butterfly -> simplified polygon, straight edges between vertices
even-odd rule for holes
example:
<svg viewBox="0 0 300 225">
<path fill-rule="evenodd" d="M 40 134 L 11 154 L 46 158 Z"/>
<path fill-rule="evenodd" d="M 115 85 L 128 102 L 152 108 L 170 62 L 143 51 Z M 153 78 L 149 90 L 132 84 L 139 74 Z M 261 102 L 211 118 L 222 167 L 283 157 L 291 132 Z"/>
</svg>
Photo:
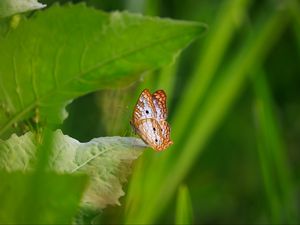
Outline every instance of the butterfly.
<svg viewBox="0 0 300 225">
<path fill-rule="evenodd" d="M 133 112 L 132 119 L 130 123 L 133 127 L 135 131 L 143 140 L 147 144 L 157 151 L 161 151 L 164 150 L 174 143 L 170 139 L 170 127 L 166 120 L 167 118 L 166 95 L 163 90 L 159 90 L 151 94 L 148 89 L 144 89 L 140 95 L 136 104 Z"/>
</svg>

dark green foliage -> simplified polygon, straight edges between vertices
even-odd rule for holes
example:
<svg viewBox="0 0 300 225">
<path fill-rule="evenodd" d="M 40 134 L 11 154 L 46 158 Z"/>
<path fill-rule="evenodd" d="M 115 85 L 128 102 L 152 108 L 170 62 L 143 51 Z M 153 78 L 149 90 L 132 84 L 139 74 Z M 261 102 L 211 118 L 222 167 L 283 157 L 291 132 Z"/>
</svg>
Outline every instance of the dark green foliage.
<svg viewBox="0 0 300 225">
<path fill-rule="evenodd" d="M 57 67 L 63 83 L 64 76 L 71 76 L 79 72 L 84 43 L 81 39 L 89 40 L 94 35 L 100 37 L 84 55 L 83 70 L 103 62 L 105 66 L 88 73 L 84 80 L 74 81 L 75 85 L 67 86 L 50 95 L 44 87 L 39 88 L 46 93 L 41 105 L 35 103 L 33 108 L 21 115 L 17 128 L 12 126 L 14 121 L 10 111 L 2 104 L 4 115 L 0 114 L 0 133 L 6 136 L 16 131 L 22 131 L 24 126 L 37 131 L 46 124 L 58 123 L 63 108 L 62 103 L 92 91 L 102 90 L 74 101 L 68 109 L 71 116 L 65 121 L 64 131 L 76 138 L 87 141 L 94 136 L 131 135 L 129 123 L 134 104 L 142 89 L 148 88 L 152 91 L 163 89 L 167 92 L 171 127 L 171 135 L 175 145 L 161 153 L 146 150 L 136 164 L 120 207 L 107 207 L 101 213 L 84 208 L 77 215 L 76 222 L 110 224 L 128 223 L 151 224 L 155 223 L 238 224 L 298 224 L 300 220 L 297 214 L 299 210 L 299 165 L 300 107 L 299 103 L 300 45 L 300 5 L 298 0 L 277 1 L 271 0 L 185 0 L 115 0 L 111 1 L 85 0 L 86 4 L 106 11 L 125 10 L 170 18 L 206 22 L 209 26 L 208 32 L 171 64 L 176 48 L 181 49 L 202 32 L 204 27 L 193 23 L 188 24 L 155 18 L 147 18 L 125 13 L 115 13 L 109 14 L 90 9 L 83 5 L 69 6 L 55 6 L 39 13 L 26 14 L 27 21 L 23 21 L 24 17 L 13 17 L 13 21 L 6 18 L 1 21 L 0 32 L 6 35 L 1 37 L 0 52 L 8 52 L 8 56 L 1 55 L 0 80 L 5 77 L 13 82 L 14 69 L 10 66 L 21 59 L 12 55 L 19 50 L 7 44 L 8 38 L 23 39 L 20 34 L 23 25 L 29 27 L 39 21 L 43 24 L 42 30 L 36 26 L 30 28 L 28 43 L 36 41 L 36 36 L 42 34 L 49 52 L 39 60 L 47 60 L 46 71 L 53 71 L 55 51 L 66 38 L 68 51 L 61 50 L 64 56 Z M 28 61 L 16 64 L 17 68 L 31 74 L 27 67 L 34 65 L 37 71 L 43 70 L 38 61 L 27 63 L 31 56 L 39 56 L 34 45 L 27 44 L 30 54 L 20 58 Z M 106 64 L 107 60 L 113 60 L 113 55 L 132 49 L 138 49 L 147 41 L 149 47 L 125 59 Z M 64 21 L 74 21 L 71 26 L 65 26 L 57 22 L 57 17 L 70 9 L 79 10 Z M 69 213 L 79 202 L 73 202 L 66 211 L 65 221 L 70 221 L 75 212 Z M 117 25 L 112 29 L 107 29 L 109 36 L 104 36 L 99 24 Z M 54 24 L 60 24 L 60 31 L 51 36 L 48 29 Z M 161 46 L 156 36 L 171 38 Z M 5 86 L 16 95 L 15 84 Z M 106 48 L 99 50 L 96 42 L 105 43 Z M 56 103 L 51 110 L 47 110 L 52 100 Z M 39 124 L 34 123 L 36 114 L 40 116 Z M 163 22 L 154 29 L 153 21 Z M 53 4 L 54 0 L 43 0 L 42 3 Z M 96 55 L 100 50 L 104 52 L 99 59 Z M 20 85 L 21 89 L 27 83 L 23 80 Z M 46 85 L 52 86 L 51 81 L 45 80 Z M 4 131 L 1 124 L 9 124 Z M 171 25 L 170 30 L 164 28 L 166 24 Z M 33 94 L 30 86 L 28 95 Z M 179 37 L 172 40 L 171 35 Z M 17 107 L 19 102 L 14 98 Z M 76 188 L 80 189 L 79 181 Z M 1 102 L 3 96 L 0 91 Z M 152 41 L 156 43 L 153 48 Z"/>
</svg>

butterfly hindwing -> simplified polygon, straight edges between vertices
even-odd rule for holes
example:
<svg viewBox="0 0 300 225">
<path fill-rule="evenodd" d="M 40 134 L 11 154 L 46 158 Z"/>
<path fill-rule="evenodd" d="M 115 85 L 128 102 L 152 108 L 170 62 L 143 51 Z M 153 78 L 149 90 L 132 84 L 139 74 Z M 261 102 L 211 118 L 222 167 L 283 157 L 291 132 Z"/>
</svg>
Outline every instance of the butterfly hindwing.
<svg viewBox="0 0 300 225">
<path fill-rule="evenodd" d="M 170 138 L 170 130 L 171 130 L 170 126 L 167 121 L 161 121 L 160 124 L 162 135 L 162 136 L 164 140 L 164 148 L 166 148 L 173 144 L 173 143 Z"/>
<path fill-rule="evenodd" d="M 156 149 L 158 145 L 159 146 L 163 144 L 163 139 L 160 125 L 159 124 L 155 119 L 144 119 L 146 120 L 141 120 L 138 126 L 137 132 L 145 142 L 153 148 Z"/>
</svg>

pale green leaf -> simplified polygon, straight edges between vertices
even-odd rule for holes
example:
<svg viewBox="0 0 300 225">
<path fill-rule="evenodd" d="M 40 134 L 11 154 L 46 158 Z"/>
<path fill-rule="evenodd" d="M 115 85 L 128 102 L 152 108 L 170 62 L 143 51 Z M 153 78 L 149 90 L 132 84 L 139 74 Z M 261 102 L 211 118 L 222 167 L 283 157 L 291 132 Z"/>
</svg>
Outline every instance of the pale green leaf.
<svg viewBox="0 0 300 225">
<path fill-rule="evenodd" d="M 131 165 L 132 161 L 139 157 L 143 153 L 142 149 L 147 146 L 140 139 L 129 137 L 106 137 L 96 138 L 86 143 L 81 143 L 58 130 L 54 134 L 54 144 L 51 156 L 49 162 L 49 169 L 61 173 L 86 174 L 90 176 L 90 182 L 86 191 L 83 197 L 82 205 L 95 209 L 100 209 L 105 207 L 109 204 L 119 204 L 118 198 L 125 194 L 122 189 L 122 184 L 126 181 L 126 177 L 130 174 Z M 0 168 L 9 172 L 14 171 L 30 171 L 36 161 L 36 138 L 33 133 L 29 132 L 24 135 L 19 137 L 13 134 L 10 139 L 0 142 Z"/>
<path fill-rule="evenodd" d="M 32 117 L 42 125 L 47 124 L 56 125 L 61 123 L 66 117 L 65 106 L 74 98 L 99 89 L 116 87 L 120 85 L 127 85 L 135 80 L 139 75 L 145 71 L 154 69 L 171 62 L 178 53 L 194 39 L 200 35 L 206 28 L 203 24 L 148 17 L 124 12 L 114 12 L 110 14 L 81 5 L 54 6 L 43 11 L 38 12 L 30 19 L 22 21 L 16 28 L 9 31 L 6 35 L 0 36 L 0 52 L 5 53 L 0 55 L 0 134 L 6 137 L 14 132 L 13 126 L 17 127 L 19 122 Z"/>
<path fill-rule="evenodd" d="M 1 0 L 0 3 L 0 17 L 5 17 L 10 16 L 14 14 L 20 13 L 33 10 L 40 9 L 46 7 L 46 5 L 44 4 L 39 3 L 37 0 Z"/>
</svg>

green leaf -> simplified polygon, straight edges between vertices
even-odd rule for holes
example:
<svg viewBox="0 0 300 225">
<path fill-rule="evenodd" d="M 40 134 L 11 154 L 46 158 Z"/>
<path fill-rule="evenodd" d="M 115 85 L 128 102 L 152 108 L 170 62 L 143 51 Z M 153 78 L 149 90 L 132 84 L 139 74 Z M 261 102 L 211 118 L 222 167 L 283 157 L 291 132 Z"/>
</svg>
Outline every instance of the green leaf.
<svg viewBox="0 0 300 225">
<path fill-rule="evenodd" d="M 0 171 L 1 184 L 0 189 L 1 202 L 0 207 L 0 224 L 70 224 L 77 210 L 79 202 L 87 181 L 86 177 L 79 176 L 61 175 L 50 173 L 43 174 L 43 182 L 39 182 L 35 188 L 37 191 L 33 192 L 29 189 L 35 175 L 30 174 L 26 174 L 19 172 L 8 173 Z"/>
<path fill-rule="evenodd" d="M 189 191 L 186 185 L 181 185 L 179 188 L 177 197 L 177 201 L 175 219 L 175 224 L 193 224 L 193 210 L 191 201 Z"/>
<path fill-rule="evenodd" d="M 39 3 L 37 0 L 1 0 L 0 3 L 0 17 L 5 17 L 18 13 L 34 10 L 43 8 L 47 5 Z"/>
<path fill-rule="evenodd" d="M 53 125 L 61 123 L 66 116 L 64 108 L 71 100 L 77 97 L 96 90 L 128 84 L 137 78 L 137 76 L 145 71 L 157 68 L 171 62 L 176 54 L 202 33 L 207 28 L 202 24 L 147 17 L 128 13 L 114 12 L 109 14 L 81 5 L 55 6 L 44 11 L 39 12 L 30 19 L 19 24 L 17 28 L 0 37 L 0 52 L 6 52 L 0 58 L 0 135 L 10 135 L 13 131 L 12 126 L 23 120 L 34 116 L 34 120 Z"/>
<path fill-rule="evenodd" d="M 122 184 L 126 181 L 126 177 L 130 174 L 131 163 L 143 153 L 142 149 L 146 147 L 142 140 L 137 138 L 123 137 L 106 137 L 96 138 L 86 143 L 81 143 L 58 130 L 54 134 L 54 140 L 52 154 L 50 157 L 48 168 L 57 172 L 62 173 L 86 174 L 90 176 L 90 182 L 86 191 L 83 197 L 82 205 L 94 209 L 100 209 L 104 208 L 109 204 L 120 204 L 118 200 L 124 193 L 122 189 Z M 36 163 L 36 139 L 33 133 L 29 132 L 24 135 L 19 137 L 13 134 L 10 139 L 0 142 L 0 169 L 7 171 L 30 171 Z"/>
</svg>

